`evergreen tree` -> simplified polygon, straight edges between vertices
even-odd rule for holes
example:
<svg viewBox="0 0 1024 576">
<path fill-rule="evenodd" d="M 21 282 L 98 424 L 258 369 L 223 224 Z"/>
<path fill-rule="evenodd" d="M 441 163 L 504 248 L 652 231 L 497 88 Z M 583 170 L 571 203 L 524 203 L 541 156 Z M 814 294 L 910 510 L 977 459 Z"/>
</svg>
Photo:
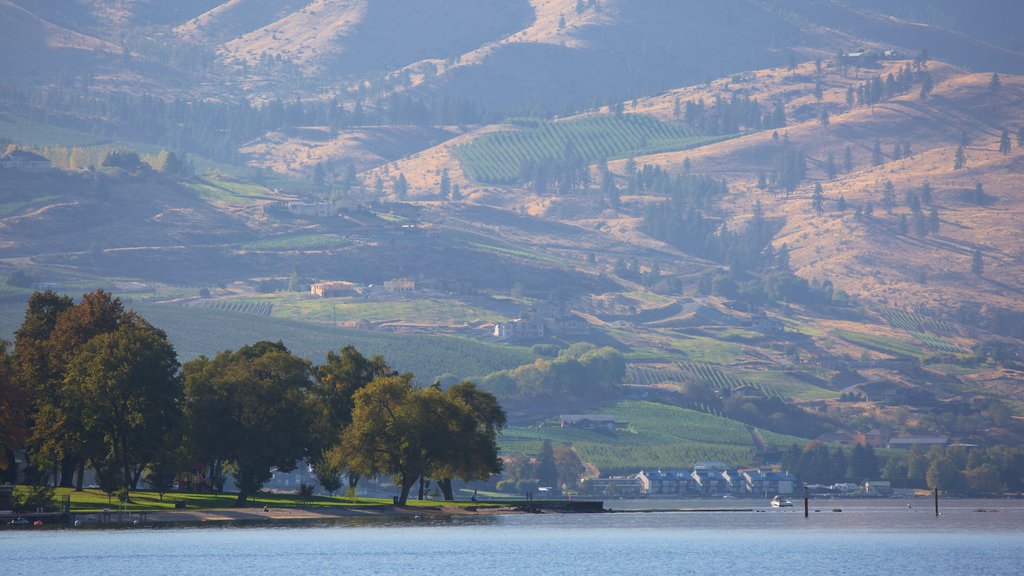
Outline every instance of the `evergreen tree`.
<svg viewBox="0 0 1024 576">
<path fill-rule="evenodd" d="M 843 163 L 844 172 L 848 173 L 853 170 L 853 155 L 851 146 L 847 145 L 844 150 L 844 165 Z"/>
<path fill-rule="evenodd" d="M 557 468 L 554 456 L 554 451 L 550 441 L 545 439 L 539 456 L 536 470 L 537 478 L 539 485 L 543 487 L 556 487 L 558 478 Z"/>
<path fill-rule="evenodd" d="M 848 109 L 852 110 L 855 99 L 855 92 L 853 87 L 849 86 L 846 93 L 845 99 Z"/>
<path fill-rule="evenodd" d="M 884 159 L 881 147 L 880 140 L 876 138 L 872 151 L 872 166 L 878 166 L 884 163 Z"/>
<path fill-rule="evenodd" d="M 915 234 L 920 237 L 925 237 L 928 233 L 928 222 L 923 212 L 918 211 L 913 214 L 913 222 Z"/>
<path fill-rule="evenodd" d="M 1001 81 L 999 77 L 998 73 L 993 73 L 990 80 L 989 87 L 989 91 L 993 94 L 998 93 L 1001 87 Z"/>
<path fill-rule="evenodd" d="M 909 141 L 905 141 L 903 145 L 902 157 L 907 158 L 911 158 L 912 156 L 911 145 Z"/>
<path fill-rule="evenodd" d="M 812 198 L 812 206 L 814 210 L 819 217 L 823 214 L 824 209 L 823 202 L 824 199 L 823 194 L 823 189 L 820 183 L 816 183 Z"/>
<path fill-rule="evenodd" d="M 921 201 L 925 204 L 932 204 L 933 200 L 932 191 L 930 184 L 926 182 L 922 184 L 920 195 Z"/>
<path fill-rule="evenodd" d="M 1010 153 L 1012 149 L 1011 141 L 1008 129 L 1003 129 L 1000 138 L 999 148 L 999 152 L 1005 155 Z"/>
<path fill-rule="evenodd" d="M 458 183 L 453 183 L 451 187 L 451 193 L 450 197 L 451 201 L 456 202 L 461 200 L 462 198 L 460 187 Z"/>
<path fill-rule="evenodd" d="M 977 205 L 982 205 L 985 201 L 985 195 L 983 187 L 980 182 L 976 184 L 972 197 L 973 202 Z"/>
<path fill-rule="evenodd" d="M 1018 148 L 1024 148 L 1024 126 L 1022 126 L 1017 130 L 1016 140 L 1016 144 Z"/>
<path fill-rule="evenodd" d="M 399 199 L 405 199 L 407 195 L 408 191 L 408 183 L 403 173 L 400 172 L 398 176 L 393 185 L 393 189 L 395 196 Z"/>
<path fill-rule="evenodd" d="M 909 224 L 908 219 L 906 214 L 900 214 L 898 218 L 898 227 L 900 235 L 907 235 L 909 232 Z"/>
<path fill-rule="evenodd" d="M 825 127 L 829 126 L 830 122 L 830 118 L 827 109 L 822 109 L 822 110 L 819 116 L 819 124 Z"/>
<path fill-rule="evenodd" d="M 955 155 L 954 162 L 953 166 L 954 170 L 960 170 L 966 168 L 966 157 L 964 145 L 960 144 L 957 149 Z"/>
<path fill-rule="evenodd" d="M 929 229 L 931 233 L 938 233 L 940 226 L 940 219 L 939 214 L 937 209 L 934 205 L 930 207 L 929 216 Z"/>
<path fill-rule="evenodd" d="M 834 180 L 837 172 L 833 153 L 829 152 L 826 156 L 824 169 L 825 168 L 826 175 L 829 180 Z"/>
<path fill-rule="evenodd" d="M 975 249 L 972 255 L 971 266 L 971 272 L 976 275 L 980 277 L 983 273 L 984 267 L 983 257 L 980 249 Z"/>
<path fill-rule="evenodd" d="M 920 90 L 919 95 L 919 100 L 925 100 L 929 97 L 933 90 L 933 82 L 930 74 L 926 72 L 922 76 L 922 81 Z"/>
<path fill-rule="evenodd" d="M 883 191 L 882 200 L 882 206 L 886 211 L 887 213 L 891 215 L 896 205 L 896 194 L 894 185 L 890 180 L 886 180 Z"/>
<path fill-rule="evenodd" d="M 442 198 L 446 199 L 450 199 L 451 193 L 451 185 L 448 168 L 444 168 L 441 175 L 439 187 L 439 191 Z"/>
<path fill-rule="evenodd" d="M 837 211 L 841 212 L 845 212 L 847 208 L 847 204 L 844 195 L 840 195 L 837 201 L 836 205 Z"/>
</svg>

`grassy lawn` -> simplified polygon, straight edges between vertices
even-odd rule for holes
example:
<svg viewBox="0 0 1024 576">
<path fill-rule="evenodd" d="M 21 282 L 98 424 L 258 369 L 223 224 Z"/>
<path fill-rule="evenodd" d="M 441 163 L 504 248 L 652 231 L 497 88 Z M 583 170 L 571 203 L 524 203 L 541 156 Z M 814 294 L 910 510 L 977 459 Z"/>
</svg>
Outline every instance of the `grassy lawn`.
<svg viewBox="0 0 1024 576">
<path fill-rule="evenodd" d="M 349 245 L 350 241 L 344 237 L 336 234 L 294 234 L 274 237 L 244 244 L 240 247 L 246 250 L 272 250 L 276 251 L 301 250 L 313 250 L 339 248 Z"/>
<path fill-rule="evenodd" d="M 29 200 L 0 203 L 0 217 L 6 216 L 26 206 L 46 202 L 57 199 L 61 196 L 57 195 L 47 195 L 45 196 L 37 197 Z"/>
<path fill-rule="evenodd" d="M 185 502 L 188 509 L 211 509 L 236 507 L 236 495 L 232 493 L 220 494 L 203 493 L 171 492 L 165 494 L 162 501 L 157 493 L 149 491 L 132 491 L 131 496 L 132 501 L 123 508 L 128 511 L 151 511 L 174 510 L 176 502 Z M 391 498 L 357 498 L 316 496 L 307 502 L 299 500 L 295 494 L 259 493 L 248 500 L 246 507 L 262 507 L 267 505 L 280 508 L 339 507 L 359 507 L 392 505 Z M 117 497 L 110 498 L 99 489 L 85 489 L 80 493 L 68 488 L 57 488 L 56 499 L 59 503 L 62 496 L 70 494 L 72 512 L 81 513 L 95 513 L 107 508 L 115 510 L 120 509 Z M 438 506 L 437 500 L 423 501 L 409 499 L 408 506 Z M 458 501 L 445 505 L 470 506 L 472 502 Z M 21 493 L 26 488 L 20 486 L 16 490 Z"/>
<path fill-rule="evenodd" d="M 685 359 L 696 362 L 703 362 L 726 365 L 733 364 L 743 353 L 743 346 L 737 343 L 725 342 L 711 338 L 700 336 L 681 336 L 677 334 L 670 334 L 672 346 L 677 349 L 684 355 Z"/>
<path fill-rule="evenodd" d="M 838 337 L 849 342 L 868 349 L 899 357 L 923 357 L 926 353 L 919 347 L 907 342 L 884 336 L 845 330 L 836 330 L 832 333 Z"/>
<path fill-rule="evenodd" d="M 273 197 L 273 192 L 267 188 L 252 184 L 209 179 L 205 181 L 189 185 L 194 190 L 205 200 L 213 204 L 244 206 L 251 206 L 259 204 Z"/>
<path fill-rule="evenodd" d="M 417 299 L 385 301 L 370 301 L 359 299 L 306 299 L 296 295 L 268 297 L 274 304 L 272 317 L 329 323 L 336 319 L 339 323 L 359 320 L 376 321 L 399 320 L 415 324 L 434 325 L 459 325 L 477 321 L 499 322 L 507 319 L 492 311 L 471 306 L 458 301 Z"/>
</svg>

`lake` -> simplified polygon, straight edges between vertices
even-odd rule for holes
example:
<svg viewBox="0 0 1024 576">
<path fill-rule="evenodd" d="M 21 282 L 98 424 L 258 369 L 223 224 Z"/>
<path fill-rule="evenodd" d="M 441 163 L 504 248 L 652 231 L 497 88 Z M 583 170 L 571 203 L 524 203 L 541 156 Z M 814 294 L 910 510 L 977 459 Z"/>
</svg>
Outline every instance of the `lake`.
<svg viewBox="0 0 1024 576">
<path fill-rule="evenodd" d="M 0 573 L 6 575 L 109 575 L 129 572 L 149 576 L 196 573 L 223 576 L 267 574 L 500 574 L 504 575 L 571 574 L 754 574 L 758 576 L 789 575 L 1003 575 L 1021 573 L 1024 563 L 1024 502 L 1017 500 L 943 500 L 941 516 L 935 517 L 929 500 L 904 501 L 812 500 L 810 518 L 804 519 L 800 501 L 791 509 L 770 509 L 759 501 L 726 501 L 728 507 L 756 507 L 754 512 L 631 512 L 585 515 L 520 515 L 409 519 L 381 518 L 344 520 L 320 526 L 230 527 L 88 530 L 0 531 Z M 611 501 L 605 504 L 612 509 L 667 507 L 718 507 L 722 502 Z"/>
</svg>

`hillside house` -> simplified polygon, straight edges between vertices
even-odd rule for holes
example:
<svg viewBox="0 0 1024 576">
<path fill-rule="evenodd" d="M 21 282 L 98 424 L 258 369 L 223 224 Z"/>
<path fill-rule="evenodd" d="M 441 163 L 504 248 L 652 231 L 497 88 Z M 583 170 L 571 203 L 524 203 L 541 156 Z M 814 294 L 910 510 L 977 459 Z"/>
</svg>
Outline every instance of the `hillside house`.
<svg viewBox="0 0 1024 576">
<path fill-rule="evenodd" d="M 724 463 L 718 462 L 700 462 L 695 464 L 691 476 L 695 482 L 694 486 L 697 492 L 703 495 L 722 495 L 731 493 L 731 488 L 728 481 L 722 474 L 729 469 Z"/>
<path fill-rule="evenodd" d="M 923 451 L 927 451 L 934 446 L 944 446 L 948 444 L 948 437 L 932 436 L 921 436 L 919 437 L 897 437 L 889 439 L 887 447 L 891 449 L 904 449 L 909 450 L 916 446 Z"/>
<path fill-rule="evenodd" d="M 545 326 L 543 322 L 537 322 L 528 318 L 520 318 L 507 322 L 503 322 L 495 324 L 493 333 L 495 337 L 512 340 L 519 339 L 542 338 L 545 333 Z"/>
<path fill-rule="evenodd" d="M 287 205 L 288 211 L 295 215 L 301 216 L 327 217 L 336 211 L 330 202 L 317 201 L 312 203 L 304 202 L 289 202 Z"/>
<path fill-rule="evenodd" d="M 13 170 L 24 172 L 46 172 L 52 170 L 52 164 L 50 160 L 37 154 L 21 150 L 14 150 L 1 156 L 0 157 L 0 169 Z"/>
<path fill-rule="evenodd" d="M 385 292 L 392 293 L 413 293 L 416 289 L 416 284 L 415 280 L 408 278 L 397 278 L 399 279 L 385 280 L 383 283 L 383 288 Z"/>
<path fill-rule="evenodd" d="M 696 492 L 695 483 L 690 470 L 674 469 L 665 470 L 641 471 L 635 476 L 642 482 L 642 493 L 657 496 L 680 496 Z"/>
<path fill-rule="evenodd" d="M 323 298 L 348 297 L 357 296 L 361 294 L 359 287 L 354 283 L 343 281 L 331 281 L 327 282 L 314 283 L 310 287 L 310 292 L 312 296 Z"/>
</svg>

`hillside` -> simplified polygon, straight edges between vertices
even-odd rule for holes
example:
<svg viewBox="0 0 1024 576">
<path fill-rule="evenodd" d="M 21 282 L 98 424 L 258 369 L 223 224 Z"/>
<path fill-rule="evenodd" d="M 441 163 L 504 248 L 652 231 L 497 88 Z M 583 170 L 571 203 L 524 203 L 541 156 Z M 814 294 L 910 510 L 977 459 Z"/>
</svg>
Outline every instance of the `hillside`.
<svg viewBox="0 0 1024 576">
<path fill-rule="evenodd" d="M 315 361 L 348 342 L 447 384 L 469 376 L 501 397 L 518 429 L 506 436 L 514 450 L 533 452 L 543 439 L 569 443 L 591 463 L 618 470 L 718 457 L 745 462 L 839 429 L 947 436 L 954 442 L 1015 446 L 1024 438 L 1024 297 L 1024 208 L 1017 190 L 1024 163 L 1024 61 L 1008 21 L 1024 19 L 1024 5 L 995 0 L 970 16 L 953 0 L 870 2 L 827 0 L 519 0 L 515 1 L 217 0 L 102 2 L 87 0 L 0 0 L 0 60 L 9 72 L 0 83 L 0 151 L 34 152 L 53 162 L 52 171 L 5 160 L 0 179 L 0 335 L 9 338 L 32 289 L 51 288 L 76 296 L 99 287 L 111 289 L 169 332 L 183 359 L 260 339 L 280 340 Z M 643 424 L 608 435 L 545 430 L 557 413 L 606 411 Z M 584 357 L 613 376 L 596 378 L 584 368 Z"/>
</svg>

